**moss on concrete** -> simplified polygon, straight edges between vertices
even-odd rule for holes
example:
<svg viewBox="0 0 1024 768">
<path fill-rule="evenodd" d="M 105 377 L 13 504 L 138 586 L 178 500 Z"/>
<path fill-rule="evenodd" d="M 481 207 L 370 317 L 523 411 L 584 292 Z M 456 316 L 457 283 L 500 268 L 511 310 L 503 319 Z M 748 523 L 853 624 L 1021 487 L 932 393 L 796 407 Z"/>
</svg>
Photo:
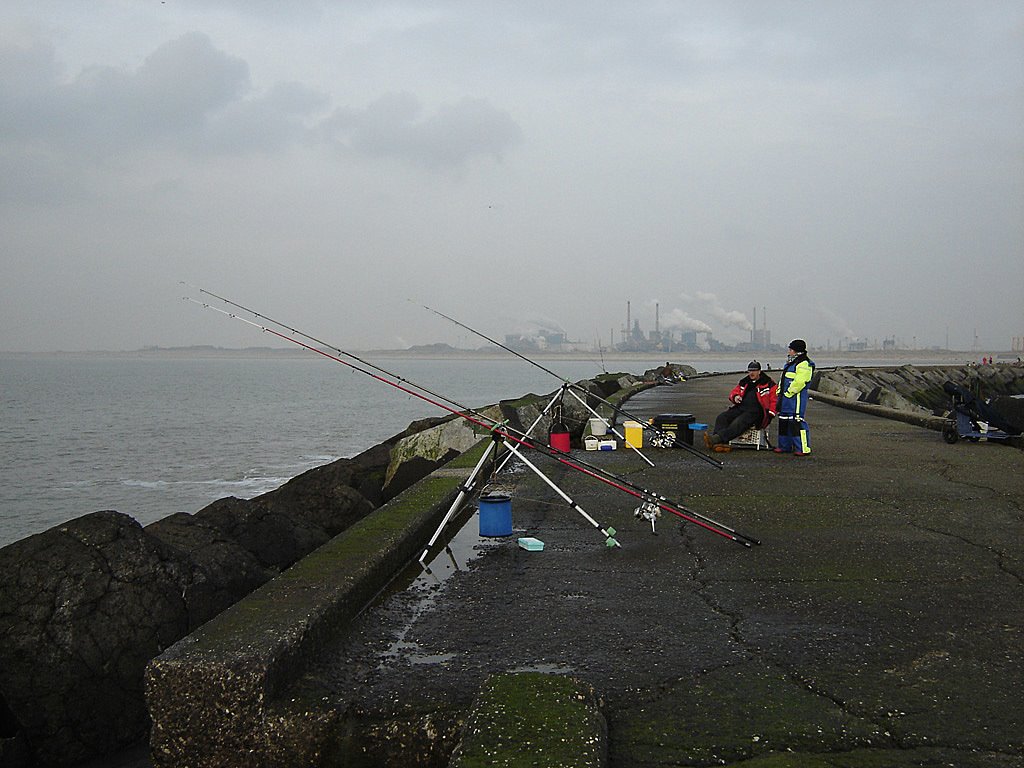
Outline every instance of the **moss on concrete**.
<svg viewBox="0 0 1024 768">
<path fill-rule="evenodd" d="M 211 764 L 234 764 L 231 757 L 270 742 L 288 742 L 296 755 L 317 753 L 326 734 L 305 720 L 275 723 L 266 717 L 266 709 L 282 686 L 295 677 L 326 638 L 348 623 L 416 552 L 457 493 L 465 474 L 457 472 L 434 473 L 364 518 L 153 660 L 147 672 L 147 699 L 155 723 L 152 740 L 156 765 L 178 765 L 186 756 Z M 476 462 L 487 441 L 483 441 L 458 462 Z"/>
<path fill-rule="evenodd" d="M 846 752 L 824 753 L 792 752 L 774 754 L 726 764 L 726 768 L 801 768 L 891 768 L 895 766 L 955 766 L 959 768 L 1009 768 L 1013 763 L 997 756 L 987 755 L 968 755 L 962 752 L 938 748 L 920 749 L 856 749 Z"/>
<path fill-rule="evenodd" d="M 584 768 L 606 765 L 606 726 L 590 686 L 572 677 L 530 672 L 494 674 L 483 687 L 468 717 L 462 742 L 451 763 L 451 768 L 479 768 L 483 766 L 502 766 L 513 768 L 518 766 Z"/>
<path fill-rule="evenodd" d="M 695 680 L 680 681 L 676 688 L 646 704 L 622 713 L 612 724 L 613 762 L 624 765 L 665 764 L 670 756 L 686 765 L 714 765 L 743 761 L 775 750 L 820 751 L 835 749 L 852 749 L 877 737 L 877 728 L 844 711 L 834 702 L 759 664 L 749 663 L 713 670 Z M 616 744 L 630 744 L 630 754 L 618 754 L 613 751 Z"/>
</svg>

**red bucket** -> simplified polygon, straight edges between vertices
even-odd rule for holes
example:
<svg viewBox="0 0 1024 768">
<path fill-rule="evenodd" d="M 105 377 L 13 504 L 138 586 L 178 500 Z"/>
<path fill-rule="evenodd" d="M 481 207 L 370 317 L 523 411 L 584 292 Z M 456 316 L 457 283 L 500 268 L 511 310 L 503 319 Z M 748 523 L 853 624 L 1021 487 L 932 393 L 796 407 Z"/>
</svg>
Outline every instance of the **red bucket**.
<svg viewBox="0 0 1024 768">
<path fill-rule="evenodd" d="M 549 445 L 554 450 L 566 453 L 570 452 L 570 433 L 567 431 L 553 431 L 549 433 Z"/>
</svg>

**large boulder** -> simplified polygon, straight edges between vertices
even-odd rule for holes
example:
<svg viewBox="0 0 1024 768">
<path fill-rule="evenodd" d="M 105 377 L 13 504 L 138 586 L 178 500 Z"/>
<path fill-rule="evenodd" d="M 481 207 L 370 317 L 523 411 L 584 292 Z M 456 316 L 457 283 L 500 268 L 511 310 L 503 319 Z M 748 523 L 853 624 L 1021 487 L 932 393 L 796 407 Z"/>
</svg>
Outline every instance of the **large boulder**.
<svg viewBox="0 0 1024 768">
<path fill-rule="evenodd" d="M 189 514 L 177 513 L 146 526 L 147 533 L 177 551 L 190 570 L 183 594 L 189 617 L 189 631 L 192 631 L 267 581 L 274 575 L 274 571 L 263 566 L 253 554 L 217 527 Z"/>
<path fill-rule="evenodd" d="M 188 632 L 189 620 L 182 592 L 189 575 L 175 551 L 146 534 L 136 521 L 124 514 L 108 511 L 89 514 L 0 549 L 0 707 L 15 721 L 36 761 L 43 765 L 64 765 L 107 752 L 143 737 L 150 725 L 143 699 L 143 671 L 148 661 Z"/>
<path fill-rule="evenodd" d="M 923 367 L 906 365 L 890 369 L 863 369 L 841 368 L 819 372 L 811 387 L 827 395 L 833 395 L 848 400 L 880 405 L 908 413 L 930 413 L 941 416 L 951 408 L 949 397 L 943 390 L 943 384 L 948 380 L 985 398 L 1024 393 L 1024 368 L 1004 365 L 994 366 L 939 366 Z"/>
<path fill-rule="evenodd" d="M 485 434 L 483 427 L 474 428 L 474 424 L 464 418 L 454 418 L 407 436 L 396 442 L 391 452 L 391 460 L 387 470 L 384 493 L 386 498 L 392 498 L 455 457 L 468 450 L 481 440 Z M 481 419 L 485 424 L 487 419 Z"/>
<path fill-rule="evenodd" d="M 286 510 L 272 508 L 260 497 L 250 500 L 228 497 L 216 501 L 194 514 L 196 519 L 205 525 L 217 529 L 255 557 L 261 567 L 279 573 L 304 555 L 324 543 L 330 538 L 323 529 L 302 519 L 293 519 Z"/>
</svg>

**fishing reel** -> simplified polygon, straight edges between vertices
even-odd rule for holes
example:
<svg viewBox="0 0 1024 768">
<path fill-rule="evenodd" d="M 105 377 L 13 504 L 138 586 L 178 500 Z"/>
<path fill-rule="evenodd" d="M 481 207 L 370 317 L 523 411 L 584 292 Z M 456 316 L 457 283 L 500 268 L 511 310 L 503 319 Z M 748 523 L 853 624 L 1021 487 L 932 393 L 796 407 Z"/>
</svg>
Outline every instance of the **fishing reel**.
<svg viewBox="0 0 1024 768">
<path fill-rule="evenodd" d="M 657 448 L 673 448 L 676 444 L 676 433 L 669 431 L 655 431 L 649 438 L 651 446 Z"/>
<path fill-rule="evenodd" d="M 661 516 L 662 512 L 661 508 L 655 503 L 650 501 L 645 501 L 634 510 L 634 516 L 638 519 L 642 519 L 650 521 L 652 528 L 652 534 L 658 535 L 655 527 L 657 519 Z"/>
</svg>

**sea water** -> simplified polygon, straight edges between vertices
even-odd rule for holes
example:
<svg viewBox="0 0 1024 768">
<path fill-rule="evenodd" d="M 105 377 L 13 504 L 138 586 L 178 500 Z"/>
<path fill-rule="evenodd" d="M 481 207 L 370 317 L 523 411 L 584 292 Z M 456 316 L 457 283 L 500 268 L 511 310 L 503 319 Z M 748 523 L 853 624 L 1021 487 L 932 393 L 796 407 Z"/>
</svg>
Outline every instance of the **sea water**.
<svg viewBox="0 0 1024 768">
<path fill-rule="evenodd" d="M 88 355 L 40 357 L 0 355 L 0 454 L 3 478 L 0 484 L 0 546 L 97 510 L 118 510 L 146 524 L 176 512 L 193 513 L 215 500 L 229 496 L 251 498 L 275 488 L 304 471 L 342 457 L 353 456 L 405 429 L 415 419 L 446 415 L 448 411 L 364 374 L 321 357 L 173 357 Z M 547 371 L 511 356 L 507 359 L 374 359 L 369 362 L 465 407 L 475 408 L 529 393 L 548 394 L 560 389 L 559 378 L 577 381 L 608 371 L 638 373 L 662 365 L 661 360 L 561 360 L 543 363 Z M 688 362 L 698 370 L 743 371 L 746 358 Z"/>
<path fill-rule="evenodd" d="M 226 495 L 248 499 L 273 489 L 307 469 L 356 454 L 402 431 L 415 419 L 448 415 L 446 410 L 325 358 L 168 358 L 82 355 L 44 357 L 0 356 L 0 453 L 4 475 L 0 487 L 0 546 L 95 510 L 118 510 L 145 524 L 176 512 L 193 512 Z M 367 361 L 463 406 L 474 408 L 528 393 L 549 394 L 559 388 L 559 379 L 518 359 L 402 359 Z M 599 361 L 560 361 L 552 371 L 573 381 L 602 373 Z M 614 370 L 631 371 L 657 365 L 633 362 Z"/>
</svg>

